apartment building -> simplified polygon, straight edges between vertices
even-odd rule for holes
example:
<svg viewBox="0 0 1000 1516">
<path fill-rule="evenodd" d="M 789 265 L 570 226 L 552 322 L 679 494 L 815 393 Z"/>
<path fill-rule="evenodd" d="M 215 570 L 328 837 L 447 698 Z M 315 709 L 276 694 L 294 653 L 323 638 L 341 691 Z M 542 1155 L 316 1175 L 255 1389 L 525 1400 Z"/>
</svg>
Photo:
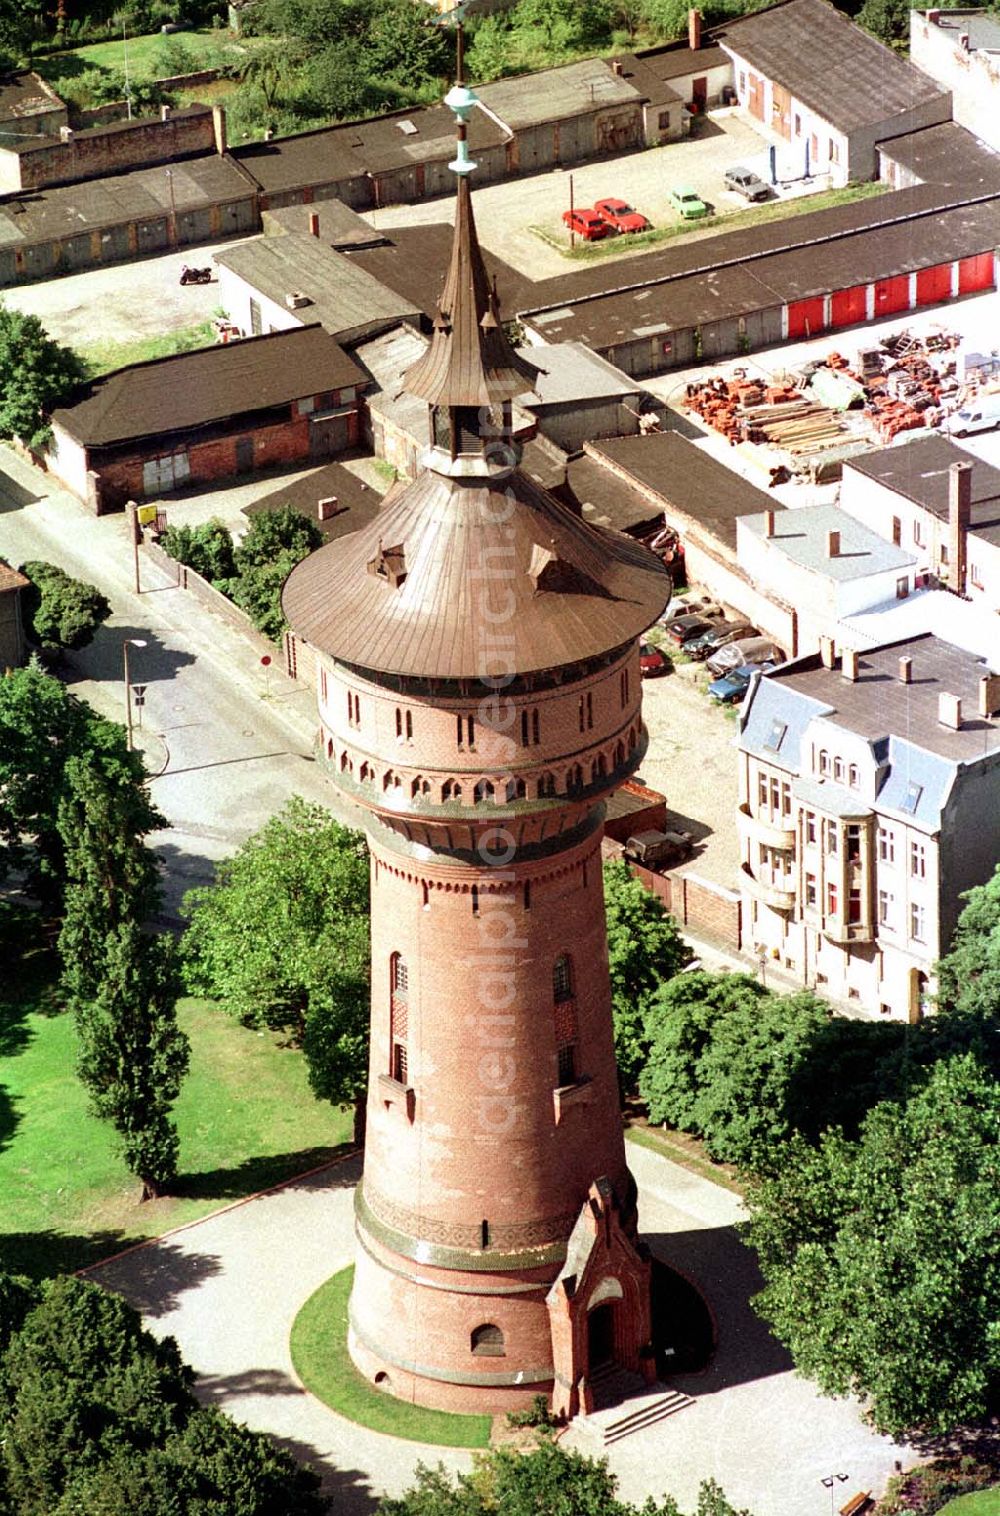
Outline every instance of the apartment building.
<svg viewBox="0 0 1000 1516">
<path fill-rule="evenodd" d="M 838 656 L 829 638 L 819 651 L 755 681 L 741 711 L 739 818 L 745 939 L 764 960 L 775 959 L 810 987 L 873 1012 L 915 1020 L 931 1002 L 934 963 L 948 948 L 965 890 L 990 878 L 1000 858 L 1000 675 L 974 654 L 927 634 L 861 653 L 846 649 Z"/>
</svg>

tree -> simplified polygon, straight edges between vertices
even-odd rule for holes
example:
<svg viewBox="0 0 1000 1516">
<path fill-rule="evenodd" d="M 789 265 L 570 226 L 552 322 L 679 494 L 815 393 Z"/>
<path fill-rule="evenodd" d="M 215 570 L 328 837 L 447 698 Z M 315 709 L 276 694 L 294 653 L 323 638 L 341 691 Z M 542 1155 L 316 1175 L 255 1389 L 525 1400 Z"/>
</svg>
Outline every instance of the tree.
<svg viewBox="0 0 1000 1516">
<path fill-rule="evenodd" d="M 651 999 L 662 983 L 676 975 L 693 957 L 690 947 L 682 938 L 675 920 L 657 899 L 632 874 L 624 860 L 610 860 L 604 867 L 604 887 L 616 1052 L 620 1077 L 624 1089 L 633 1089 L 646 1056 L 647 1044 L 644 1026 Z"/>
<path fill-rule="evenodd" d="M 953 935 L 949 952 L 940 960 L 937 970 L 938 982 L 937 1002 L 939 1011 L 993 1020 L 1000 1014 L 1000 866 L 989 881 L 966 892 L 961 898 L 966 902 Z"/>
<path fill-rule="evenodd" d="M 80 1043 L 78 1070 L 97 1115 L 112 1122 L 118 1134 L 126 1166 L 142 1181 L 142 1200 L 156 1198 L 177 1174 L 178 1138 L 170 1113 L 188 1066 L 190 1047 L 186 1036 L 177 1025 L 175 1004 L 177 982 L 171 943 L 167 939 L 143 936 L 134 920 L 125 920 L 107 934 L 104 961 L 104 978 L 93 1000 L 77 1002 L 75 1010 Z"/>
<path fill-rule="evenodd" d="M 938 1061 L 924 1085 L 903 1102 L 883 1101 L 869 1114 L 855 1143 L 833 1130 L 814 1148 L 798 1136 L 785 1146 L 781 1164 L 749 1186 L 747 1238 L 758 1251 L 765 1287 L 754 1306 L 792 1353 L 798 1368 L 830 1395 L 861 1395 L 877 1430 L 895 1435 L 916 1430 L 942 1434 L 983 1415 L 1000 1389 L 1000 1336 L 996 1329 L 996 1302 L 1000 1293 L 1000 1084 L 971 1053 Z"/>
<path fill-rule="evenodd" d="M 0 0 L 0 72 L 5 73 L 13 72 L 30 61 L 33 43 L 39 31 L 41 16 L 41 7 L 28 0 Z"/>
<path fill-rule="evenodd" d="M 252 518 L 250 529 L 233 554 L 238 577 L 229 588 L 234 602 L 247 612 L 255 626 L 274 641 L 279 641 L 286 625 L 281 609 L 280 598 L 284 582 L 296 564 L 323 543 L 323 534 L 316 523 L 290 506 L 271 512 L 261 512 Z"/>
<path fill-rule="evenodd" d="M 355 1104 L 356 1122 L 361 1120 L 361 1097 L 366 1083 L 369 1004 L 369 867 L 364 837 L 337 824 L 323 808 L 295 797 L 244 844 L 233 857 L 217 865 L 215 885 L 188 892 L 183 906 L 190 921 L 181 948 L 188 989 L 220 999 L 225 1009 L 247 1025 L 291 1030 L 301 1040 L 315 1093 L 337 1104 Z"/>
<path fill-rule="evenodd" d="M 659 1503 L 650 1498 L 641 1509 L 617 1498 L 617 1480 L 605 1463 L 565 1449 L 550 1440 L 545 1440 L 526 1454 L 502 1447 L 479 1456 L 472 1471 L 451 1476 L 440 1465 L 434 1470 L 418 1464 L 415 1485 L 399 1498 L 383 1498 L 377 1516 L 494 1516 L 501 1511 L 504 1516 L 680 1516 L 676 1502 L 668 1495 Z M 748 1516 L 735 1511 L 712 1480 L 700 1489 L 697 1516 Z"/>
<path fill-rule="evenodd" d="M 79 650 L 91 642 L 97 629 L 111 615 L 111 607 L 104 595 L 94 585 L 74 579 L 57 566 L 43 561 L 32 560 L 21 565 L 21 571 L 31 583 L 21 596 L 21 611 L 28 637 L 43 648 L 59 650 Z"/>
<path fill-rule="evenodd" d="M 72 757 L 66 762 L 57 823 L 64 850 L 64 915 L 58 944 L 63 965 L 61 987 L 74 1005 L 94 998 L 105 979 L 108 936 L 125 922 L 143 923 L 158 907 L 161 895 L 159 861 L 142 839 L 165 823 L 121 748 L 120 728 L 105 722 L 94 728 L 94 745 L 85 757 Z"/>
<path fill-rule="evenodd" d="M 697 1104 L 702 1088 L 700 1065 L 719 1019 L 747 1007 L 752 1013 L 767 994 L 761 985 L 749 975 L 693 971 L 674 978 L 652 997 L 645 1018 L 645 1035 L 649 1051 L 638 1083 L 641 1096 L 648 1108 L 650 1121 L 665 1123 L 682 1131 L 697 1130 Z"/>
<path fill-rule="evenodd" d="M 171 1337 L 159 1342 L 142 1327 L 137 1313 L 118 1297 L 80 1279 L 62 1277 L 35 1289 L 6 1343 L 0 1335 L 0 1509 L 19 1516 L 199 1516 L 321 1516 L 327 1505 L 316 1494 L 319 1480 L 264 1436 L 232 1423 L 218 1411 L 200 1407 L 192 1394 L 192 1376 Z M 0 1304 L 23 1283 L 0 1278 Z"/>
<path fill-rule="evenodd" d="M 234 547 L 232 536 L 225 524 L 215 517 L 206 522 L 194 527 L 185 524 L 169 526 L 161 539 L 164 550 L 177 561 L 190 567 L 211 583 L 229 579 L 235 574 Z"/>
<path fill-rule="evenodd" d="M 50 434 L 48 420 L 53 409 L 68 399 L 73 390 L 85 377 L 85 364 L 78 354 L 49 337 L 38 318 L 9 308 L 0 299 L 0 440 L 20 439 L 28 448 L 39 449 L 46 443 Z"/>
</svg>

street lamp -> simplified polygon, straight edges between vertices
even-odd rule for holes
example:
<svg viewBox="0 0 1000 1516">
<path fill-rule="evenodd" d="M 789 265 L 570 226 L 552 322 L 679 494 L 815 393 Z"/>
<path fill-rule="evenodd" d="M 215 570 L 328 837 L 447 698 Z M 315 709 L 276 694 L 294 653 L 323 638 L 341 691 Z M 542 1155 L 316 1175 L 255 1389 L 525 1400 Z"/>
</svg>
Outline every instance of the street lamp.
<svg viewBox="0 0 1000 1516">
<path fill-rule="evenodd" d="M 830 1492 L 831 1508 L 831 1516 L 834 1516 L 834 1493 L 836 1484 L 846 1482 L 849 1476 L 845 1473 L 836 1473 L 822 1478 L 820 1482 L 824 1487 L 828 1488 Z"/>
<path fill-rule="evenodd" d="M 122 641 L 126 712 L 127 748 L 130 752 L 133 747 L 132 699 L 129 669 L 129 647 L 144 648 L 148 645 L 146 639 L 129 638 Z"/>
</svg>

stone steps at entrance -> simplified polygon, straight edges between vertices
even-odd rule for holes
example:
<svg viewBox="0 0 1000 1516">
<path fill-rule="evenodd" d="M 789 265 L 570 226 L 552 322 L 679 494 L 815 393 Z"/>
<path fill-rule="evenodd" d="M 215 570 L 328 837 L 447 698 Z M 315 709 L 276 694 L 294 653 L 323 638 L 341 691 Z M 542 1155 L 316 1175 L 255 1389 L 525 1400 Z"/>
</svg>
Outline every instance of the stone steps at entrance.
<svg viewBox="0 0 1000 1516">
<path fill-rule="evenodd" d="M 588 1432 L 606 1447 L 666 1418 L 695 1403 L 692 1397 L 661 1385 L 649 1389 L 638 1376 L 611 1365 L 600 1369 L 591 1377 L 596 1410 L 580 1419 Z"/>
</svg>

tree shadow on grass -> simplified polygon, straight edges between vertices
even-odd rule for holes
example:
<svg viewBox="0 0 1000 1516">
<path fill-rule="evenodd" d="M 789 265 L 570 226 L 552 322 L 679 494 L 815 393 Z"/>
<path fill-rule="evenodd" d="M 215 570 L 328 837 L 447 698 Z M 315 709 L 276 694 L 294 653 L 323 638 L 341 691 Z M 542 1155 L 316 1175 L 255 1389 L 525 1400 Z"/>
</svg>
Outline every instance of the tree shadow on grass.
<svg viewBox="0 0 1000 1516">
<path fill-rule="evenodd" d="M 5 1271 L 38 1279 L 44 1279 L 60 1273 L 71 1273 L 89 1268 L 119 1251 L 144 1240 L 121 1231 L 109 1229 L 80 1234 L 64 1233 L 49 1228 L 35 1231 L 0 1233 L 0 1267 Z"/>
<path fill-rule="evenodd" d="M 59 963 L 56 953 L 45 944 L 41 920 L 36 913 L 16 903 L 0 900 L 0 960 L 5 962 L 4 982 L 0 986 L 0 1060 L 13 1060 L 25 1052 L 35 1038 L 28 1019 L 33 1015 L 53 1016 L 64 1012 L 58 988 Z M 0 1085 L 0 1151 L 8 1146 L 21 1119 L 16 1103 L 4 1085 Z"/>
<path fill-rule="evenodd" d="M 171 1193 L 179 1197 L 222 1201 L 242 1199 L 279 1185 L 295 1188 L 313 1187 L 344 1188 L 356 1184 L 360 1176 L 360 1159 L 337 1162 L 354 1152 L 353 1145 L 346 1144 L 311 1147 L 293 1152 L 249 1157 L 236 1166 L 180 1176 L 171 1188 Z M 311 1172 L 323 1166 L 336 1164 L 328 1173 L 315 1174 Z"/>
</svg>

